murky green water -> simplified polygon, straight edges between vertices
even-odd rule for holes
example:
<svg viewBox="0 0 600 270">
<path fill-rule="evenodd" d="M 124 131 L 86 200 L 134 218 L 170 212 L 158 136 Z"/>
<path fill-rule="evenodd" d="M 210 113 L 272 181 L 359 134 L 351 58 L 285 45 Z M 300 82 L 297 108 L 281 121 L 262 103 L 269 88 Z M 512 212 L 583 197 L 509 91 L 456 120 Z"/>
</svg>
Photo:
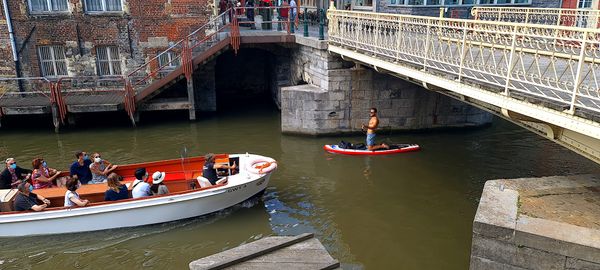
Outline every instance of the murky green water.
<svg viewBox="0 0 600 270">
<path fill-rule="evenodd" d="M 526 177 L 600 172 L 599 166 L 544 139 L 501 120 L 484 129 L 402 134 L 379 134 L 380 141 L 419 143 L 424 149 L 420 152 L 378 157 L 353 157 L 328 154 L 322 150 L 322 145 L 340 140 L 363 141 L 363 137 L 321 138 L 286 136 L 280 134 L 278 112 L 270 109 L 241 109 L 235 112 L 213 116 L 201 116 L 199 121 L 191 123 L 184 120 L 164 120 L 157 123 L 146 122 L 138 128 L 123 126 L 118 128 L 90 127 L 64 130 L 55 135 L 50 128 L 0 130 L 0 157 L 15 156 L 23 167 L 35 156 L 43 154 L 51 167 L 67 168 L 76 149 L 101 152 L 103 157 L 117 164 L 163 159 L 178 158 L 184 146 L 190 156 L 213 152 L 252 152 L 274 157 L 280 164 L 262 201 L 247 203 L 210 216 L 165 224 L 80 234 L 10 239 L 0 239 L 0 269 L 135 269 L 142 268 L 165 269 L 186 269 L 190 261 L 270 235 L 294 235 L 305 232 L 314 232 L 332 255 L 343 263 L 344 269 L 468 269 L 471 235 L 471 226 L 483 184 L 487 179 Z"/>
</svg>

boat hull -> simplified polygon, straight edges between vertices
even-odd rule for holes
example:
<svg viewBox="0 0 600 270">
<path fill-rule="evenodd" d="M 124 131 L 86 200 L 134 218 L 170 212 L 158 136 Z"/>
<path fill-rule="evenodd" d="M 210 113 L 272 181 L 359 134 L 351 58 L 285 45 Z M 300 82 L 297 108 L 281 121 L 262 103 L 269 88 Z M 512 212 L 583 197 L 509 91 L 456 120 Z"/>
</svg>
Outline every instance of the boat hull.
<svg viewBox="0 0 600 270">
<path fill-rule="evenodd" d="M 9 237 L 83 232 L 148 225 L 190 218 L 213 213 L 240 203 L 264 191 L 270 179 L 271 173 L 259 175 L 244 172 L 229 177 L 228 185 L 194 191 L 183 192 L 175 194 L 103 204 L 94 206 L 36 212 L 30 212 L 0 215 L 0 237 Z"/>
<path fill-rule="evenodd" d="M 402 153 L 416 151 L 420 150 L 419 145 L 413 144 L 407 144 L 396 149 L 382 150 L 378 150 L 372 151 L 368 150 L 346 149 L 341 148 L 336 145 L 325 145 L 324 150 L 331 153 L 349 155 L 385 155 Z"/>
</svg>

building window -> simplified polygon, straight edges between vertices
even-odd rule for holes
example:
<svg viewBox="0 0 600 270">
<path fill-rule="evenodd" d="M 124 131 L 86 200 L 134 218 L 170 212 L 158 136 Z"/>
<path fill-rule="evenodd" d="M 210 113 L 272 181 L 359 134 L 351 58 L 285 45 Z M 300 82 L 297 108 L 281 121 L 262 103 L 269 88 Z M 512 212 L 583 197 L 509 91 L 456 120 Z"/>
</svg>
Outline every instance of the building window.
<svg viewBox="0 0 600 270">
<path fill-rule="evenodd" d="M 41 67 L 41 73 L 43 77 L 48 77 L 67 76 L 68 74 L 64 47 L 60 46 L 39 46 L 38 49 L 39 56 Z"/>
<path fill-rule="evenodd" d="M 109 12 L 122 11 L 122 5 L 121 0 L 85 0 L 85 7 L 87 12 Z"/>
<path fill-rule="evenodd" d="M 355 0 L 355 7 L 371 7 L 372 5 L 372 0 Z"/>
<path fill-rule="evenodd" d="M 68 7 L 67 0 L 29 0 L 30 10 L 33 13 L 49 12 L 54 11 L 67 11 Z"/>
<path fill-rule="evenodd" d="M 163 69 L 173 69 L 179 66 L 180 62 L 178 57 L 175 53 L 171 52 L 166 52 L 158 55 L 158 60 L 159 66 Z"/>
<path fill-rule="evenodd" d="M 97 58 L 98 71 L 98 75 L 102 76 L 117 75 L 121 75 L 121 63 L 117 46 L 101 46 L 96 48 Z"/>
<path fill-rule="evenodd" d="M 579 0 L 578 3 L 578 8 L 591 8 L 592 4 L 592 0 Z"/>
</svg>

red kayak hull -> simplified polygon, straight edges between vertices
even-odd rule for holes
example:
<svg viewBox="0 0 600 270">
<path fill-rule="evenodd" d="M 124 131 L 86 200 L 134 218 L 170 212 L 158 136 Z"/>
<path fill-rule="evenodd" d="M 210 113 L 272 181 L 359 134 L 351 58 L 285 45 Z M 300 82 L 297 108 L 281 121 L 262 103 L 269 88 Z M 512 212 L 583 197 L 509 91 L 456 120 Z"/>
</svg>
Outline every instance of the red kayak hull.
<svg viewBox="0 0 600 270">
<path fill-rule="evenodd" d="M 340 148 L 336 145 L 325 145 L 324 150 L 331 153 L 349 155 L 385 155 L 402 153 L 416 151 L 420 150 L 419 145 L 415 144 L 407 144 L 396 149 L 382 150 L 371 151 L 367 150 L 345 149 Z"/>
</svg>

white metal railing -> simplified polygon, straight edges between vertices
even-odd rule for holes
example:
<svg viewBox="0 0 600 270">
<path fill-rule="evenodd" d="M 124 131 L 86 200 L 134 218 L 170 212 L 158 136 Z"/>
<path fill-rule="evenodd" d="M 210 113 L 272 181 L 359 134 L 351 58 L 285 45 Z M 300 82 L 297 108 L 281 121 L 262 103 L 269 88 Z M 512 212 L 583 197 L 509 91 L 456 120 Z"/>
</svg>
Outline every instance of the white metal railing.
<svg viewBox="0 0 600 270">
<path fill-rule="evenodd" d="M 476 84 L 489 91 L 503 93 L 508 96 L 548 105 L 554 109 L 569 109 L 572 113 L 577 108 L 596 115 L 600 112 L 600 30 L 596 29 L 489 21 L 482 21 L 403 15 L 336 10 L 329 9 L 328 13 L 329 25 L 329 45 L 334 46 L 352 48 L 359 53 L 371 55 L 388 62 L 395 62 L 434 74 L 442 78 L 456 80 L 463 83 Z"/>
<path fill-rule="evenodd" d="M 474 7 L 471 11 L 473 17 L 477 20 L 496 21 L 513 22 L 539 24 L 569 26 L 594 28 L 598 28 L 600 14 L 600 10 L 582 9 L 543 8 L 500 7 Z"/>
</svg>

